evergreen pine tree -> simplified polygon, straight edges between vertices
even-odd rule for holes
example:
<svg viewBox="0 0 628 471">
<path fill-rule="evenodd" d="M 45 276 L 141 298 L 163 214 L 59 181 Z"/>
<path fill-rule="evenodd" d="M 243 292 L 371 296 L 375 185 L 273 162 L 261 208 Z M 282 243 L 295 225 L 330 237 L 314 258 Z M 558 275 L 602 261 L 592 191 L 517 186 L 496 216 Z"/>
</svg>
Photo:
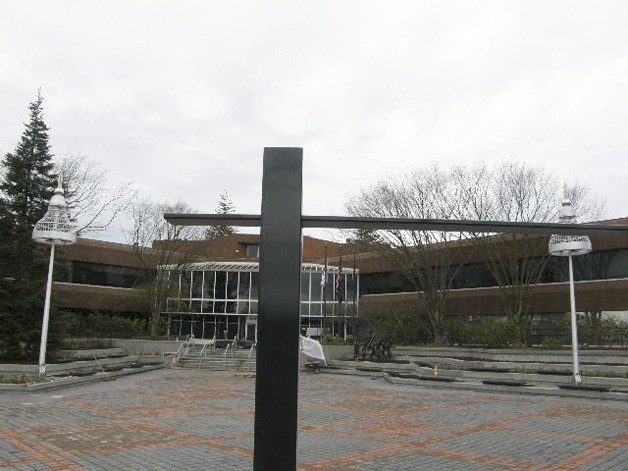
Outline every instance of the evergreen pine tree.
<svg viewBox="0 0 628 471">
<path fill-rule="evenodd" d="M 3 171 L 0 183 L 0 356 L 11 357 L 36 357 L 41 326 L 44 290 L 46 282 L 48 255 L 46 248 L 32 241 L 32 231 L 35 224 L 44 215 L 55 187 L 52 158 L 48 140 L 48 128 L 43 120 L 42 97 L 39 92 L 36 100 L 29 105 L 30 117 L 15 151 L 7 153 L 2 162 Z"/>
<path fill-rule="evenodd" d="M 236 233 L 236 229 L 231 226 L 225 225 L 218 225 L 216 226 L 210 226 L 205 232 L 205 238 L 208 240 L 214 240 L 224 236 Z M 220 196 L 216 212 L 218 214 L 230 214 L 234 213 L 235 208 L 226 190 L 223 190 Z"/>
</svg>

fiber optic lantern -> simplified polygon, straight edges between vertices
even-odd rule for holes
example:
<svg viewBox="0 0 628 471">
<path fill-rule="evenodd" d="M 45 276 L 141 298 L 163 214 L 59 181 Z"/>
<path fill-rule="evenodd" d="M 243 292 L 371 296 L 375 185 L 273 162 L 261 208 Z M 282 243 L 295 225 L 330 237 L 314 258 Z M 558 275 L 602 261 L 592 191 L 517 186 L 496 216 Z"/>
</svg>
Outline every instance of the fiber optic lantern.
<svg viewBox="0 0 628 471">
<path fill-rule="evenodd" d="M 551 235 L 548 246 L 550 255 L 557 256 L 568 257 L 570 297 L 572 338 L 573 362 L 573 368 L 574 380 L 577 385 L 581 384 L 582 378 L 579 366 L 578 351 L 577 323 L 576 314 L 572 256 L 582 255 L 591 252 L 592 249 L 591 242 L 588 236 L 561 235 Z M 560 222 L 573 224 L 576 223 L 576 217 L 570 201 L 565 195 L 559 215 Z"/>
<path fill-rule="evenodd" d="M 59 245 L 64 246 L 74 244 L 76 240 L 76 235 L 74 226 L 67 211 L 67 205 L 62 186 L 62 177 L 59 177 L 58 184 L 48 206 L 48 210 L 42 219 L 36 223 L 32 233 L 32 237 L 35 242 L 51 245 L 50 257 L 42 326 L 39 361 L 39 376 L 45 376 L 46 370 L 45 362 L 48 328 L 54 259 L 55 245 Z"/>
</svg>

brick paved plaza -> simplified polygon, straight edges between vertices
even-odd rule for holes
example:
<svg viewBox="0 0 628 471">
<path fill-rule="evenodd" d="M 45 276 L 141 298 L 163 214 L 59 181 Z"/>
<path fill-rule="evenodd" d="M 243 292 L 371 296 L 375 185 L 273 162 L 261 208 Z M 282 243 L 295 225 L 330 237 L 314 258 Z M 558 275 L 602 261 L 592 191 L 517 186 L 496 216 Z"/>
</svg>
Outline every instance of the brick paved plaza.
<svg viewBox="0 0 628 471">
<path fill-rule="evenodd" d="M 628 470 L 628 402 L 486 393 L 392 385 L 382 379 L 326 374 L 302 374 L 300 385 L 299 470 L 559 470 Z M 226 373 L 186 370 L 159 370 L 103 382 L 40 393 L 0 393 L 0 469 L 27 470 L 96 470 L 125 469 L 246 470 L 252 468 L 254 379 Z"/>
</svg>

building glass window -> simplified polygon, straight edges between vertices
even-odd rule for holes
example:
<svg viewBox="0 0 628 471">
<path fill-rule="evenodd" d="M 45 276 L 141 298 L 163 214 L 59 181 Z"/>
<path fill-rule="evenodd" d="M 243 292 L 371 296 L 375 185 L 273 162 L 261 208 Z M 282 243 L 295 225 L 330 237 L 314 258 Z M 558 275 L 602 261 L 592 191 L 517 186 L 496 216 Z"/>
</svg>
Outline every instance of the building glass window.
<svg viewBox="0 0 628 471">
<path fill-rule="evenodd" d="M 310 284 L 310 274 L 308 273 L 302 273 L 301 276 L 301 300 L 305 301 L 309 300 L 310 296 L 309 288 Z"/>
<path fill-rule="evenodd" d="M 251 282 L 250 299 L 258 299 L 259 295 L 259 272 L 252 272 L 251 275 Z"/>
<path fill-rule="evenodd" d="M 114 266 L 74 261 L 69 261 L 67 280 L 70 283 L 129 288 L 136 286 L 144 281 L 144 271 L 140 269 Z"/>
<path fill-rule="evenodd" d="M 216 296 L 214 295 L 215 271 L 205 271 L 204 273 L 203 296 L 203 298 L 208 299 L 212 299 Z"/>
<path fill-rule="evenodd" d="M 192 298 L 202 298 L 203 271 L 192 271 L 192 290 L 191 294 Z"/>
<path fill-rule="evenodd" d="M 238 278 L 239 272 L 227 272 L 227 299 L 237 299 L 238 295 Z"/>
<path fill-rule="evenodd" d="M 310 312 L 310 316 L 321 316 L 322 310 L 322 304 L 320 303 L 313 303 L 309 305 Z"/>
<path fill-rule="evenodd" d="M 322 292 L 321 279 L 322 281 L 322 273 L 313 273 L 309 274 L 311 278 L 311 301 L 317 301 L 321 300 Z"/>
<path fill-rule="evenodd" d="M 353 302 L 355 298 L 355 294 L 356 282 L 355 278 L 352 272 L 345 274 L 345 293 L 344 297 L 345 301 L 349 302 Z"/>
<path fill-rule="evenodd" d="M 221 299 L 226 300 L 226 291 L 227 287 L 226 272 L 222 271 L 215 272 L 216 277 L 215 286 L 215 294 L 214 292 L 215 299 Z"/>
<path fill-rule="evenodd" d="M 240 277 L 239 286 L 238 299 L 244 299 L 248 300 L 249 298 L 250 283 L 251 277 L 251 272 L 239 272 Z"/>
<path fill-rule="evenodd" d="M 335 297 L 335 274 L 329 271 L 326 276 L 326 282 L 323 288 L 323 292 L 324 300 L 329 301 L 333 301 Z"/>
<path fill-rule="evenodd" d="M 240 330 L 243 336 L 245 325 L 254 321 L 259 309 L 258 301 L 260 278 L 257 264 L 248 262 L 214 262 L 212 267 L 204 267 L 200 264 L 185 272 L 172 271 L 169 276 L 178 277 L 178 293 L 168 300 L 168 310 L 179 313 L 179 319 L 174 322 L 175 330 L 182 326 L 183 331 L 192 329 L 196 335 L 210 338 L 215 330 L 221 332 L 228 328 L 230 338 Z M 321 265 L 304 266 L 300 279 L 301 297 L 300 314 L 306 321 L 308 326 L 312 323 L 319 325 L 324 315 L 335 317 L 355 314 L 352 296 L 353 278 L 352 273 L 344 272 L 344 293 L 352 295 L 341 304 L 334 301 L 335 275 L 334 270 L 330 270 L 327 276 L 327 284 L 324 289 L 328 303 L 323 302 L 323 288 L 321 284 L 323 268 Z M 254 336 L 254 328 L 250 327 L 246 337 Z M 323 308 L 326 303 L 326 314 Z"/>
<path fill-rule="evenodd" d="M 246 257 L 249 258 L 259 258 L 259 244 L 247 244 L 246 247 Z"/>
<path fill-rule="evenodd" d="M 214 305 L 213 301 L 203 301 L 202 304 L 202 312 L 205 313 L 213 313 L 214 311 Z"/>
<path fill-rule="evenodd" d="M 612 256 L 608 257 L 608 268 L 606 274 L 608 278 L 619 278 L 628 277 L 628 250 L 619 250 L 613 252 Z"/>
<path fill-rule="evenodd" d="M 190 282 L 191 272 L 187 271 L 185 271 L 180 273 L 180 289 L 181 297 L 184 298 L 189 298 L 190 296 Z"/>
</svg>

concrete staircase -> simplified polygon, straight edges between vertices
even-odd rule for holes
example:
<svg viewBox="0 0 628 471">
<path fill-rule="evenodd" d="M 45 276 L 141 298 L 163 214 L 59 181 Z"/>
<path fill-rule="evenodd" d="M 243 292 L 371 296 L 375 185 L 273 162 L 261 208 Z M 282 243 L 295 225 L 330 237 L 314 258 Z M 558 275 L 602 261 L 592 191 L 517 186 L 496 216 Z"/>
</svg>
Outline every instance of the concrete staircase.
<svg viewBox="0 0 628 471">
<path fill-rule="evenodd" d="M 254 372 L 256 367 L 256 359 L 255 350 L 251 353 L 251 349 L 234 349 L 216 348 L 212 349 L 207 346 L 203 351 L 203 345 L 193 345 L 188 352 L 180 357 L 177 363 L 177 367 L 192 369 L 199 369 L 219 371 L 235 371 Z"/>
<path fill-rule="evenodd" d="M 388 359 L 365 361 L 329 361 L 330 367 L 342 370 L 352 369 L 363 374 L 388 375 L 403 378 L 428 379 L 434 378 L 436 367 L 439 379 L 475 384 L 501 383 L 516 386 L 556 387 L 573 382 L 572 354 L 569 350 L 554 351 L 532 350 L 501 350 L 436 347 L 397 347 L 392 350 L 392 358 Z M 614 391 L 628 394 L 628 352 L 623 351 L 580 351 L 580 367 L 584 375 L 582 384 L 594 387 L 604 387 Z"/>
</svg>

